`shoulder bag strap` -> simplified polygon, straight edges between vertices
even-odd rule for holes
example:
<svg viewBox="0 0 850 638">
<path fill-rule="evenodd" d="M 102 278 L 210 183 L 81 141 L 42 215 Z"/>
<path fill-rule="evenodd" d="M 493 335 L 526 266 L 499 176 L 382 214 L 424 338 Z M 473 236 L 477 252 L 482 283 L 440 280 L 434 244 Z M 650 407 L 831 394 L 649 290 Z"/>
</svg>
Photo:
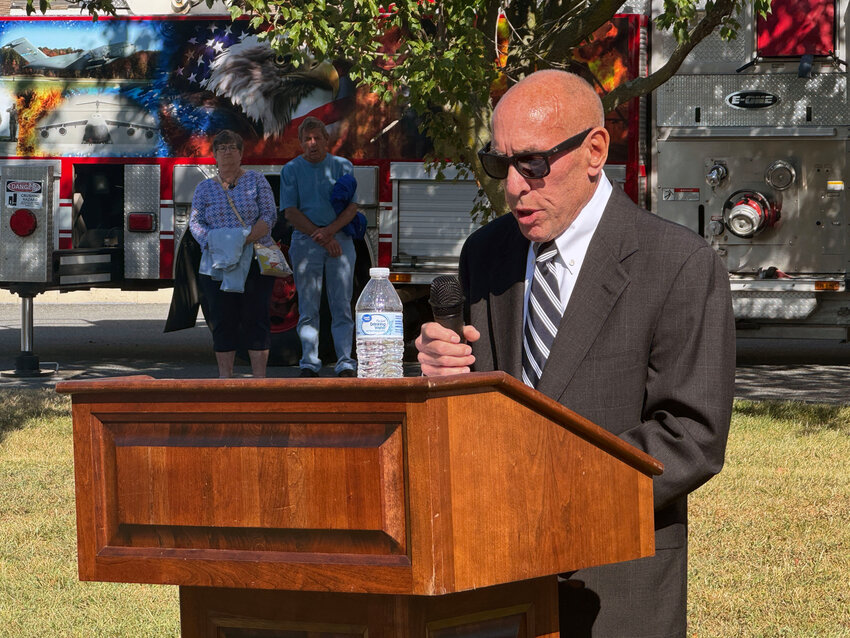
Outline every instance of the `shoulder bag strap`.
<svg viewBox="0 0 850 638">
<path fill-rule="evenodd" d="M 224 186 L 220 177 L 220 176 L 216 178 L 219 183 L 227 198 L 230 205 L 237 217 L 243 227 L 247 228 L 247 226 L 243 220 L 234 203 L 228 191 Z"/>
</svg>

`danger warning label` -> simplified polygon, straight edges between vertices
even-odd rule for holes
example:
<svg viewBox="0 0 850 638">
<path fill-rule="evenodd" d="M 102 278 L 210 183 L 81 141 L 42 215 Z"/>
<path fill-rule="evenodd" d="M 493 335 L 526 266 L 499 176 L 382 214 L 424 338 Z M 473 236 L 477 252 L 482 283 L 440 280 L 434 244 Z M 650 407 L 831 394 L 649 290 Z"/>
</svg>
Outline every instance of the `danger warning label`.
<svg viewBox="0 0 850 638">
<path fill-rule="evenodd" d="M 662 188 L 662 199 L 665 201 L 699 201 L 700 197 L 700 188 Z"/>
<path fill-rule="evenodd" d="M 6 206 L 10 207 L 30 209 L 39 209 L 43 208 L 43 182 L 39 181 L 25 180 L 7 180 L 5 183 L 5 193 L 4 198 Z"/>
</svg>

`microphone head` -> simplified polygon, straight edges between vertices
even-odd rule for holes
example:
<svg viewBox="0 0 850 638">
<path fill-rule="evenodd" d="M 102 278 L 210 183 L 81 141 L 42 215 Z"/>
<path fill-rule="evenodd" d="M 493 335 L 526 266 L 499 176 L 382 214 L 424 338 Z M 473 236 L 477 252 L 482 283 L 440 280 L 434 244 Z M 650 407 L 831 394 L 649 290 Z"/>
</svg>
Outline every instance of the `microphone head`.
<svg viewBox="0 0 850 638">
<path fill-rule="evenodd" d="M 435 278 L 431 284 L 429 302 L 433 309 L 452 309 L 462 307 L 465 300 L 461 286 L 457 277 L 453 275 L 442 275 Z"/>
</svg>

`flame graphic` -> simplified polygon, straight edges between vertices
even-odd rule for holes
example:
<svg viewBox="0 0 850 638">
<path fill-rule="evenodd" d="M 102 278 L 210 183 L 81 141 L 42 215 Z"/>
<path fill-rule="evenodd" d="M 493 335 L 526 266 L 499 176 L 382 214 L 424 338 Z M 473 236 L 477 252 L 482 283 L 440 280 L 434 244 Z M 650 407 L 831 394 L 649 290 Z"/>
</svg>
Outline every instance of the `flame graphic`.
<svg viewBox="0 0 850 638">
<path fill-rule="evenodd" d="M 581 45 L 573 51 L 573 59 L 585 68 L 595 79 L 594 84 L 601 95 L 607 94 L 629 79 L 628 54 L 628 43 L 627 34 L 618 27 L 616 19 L 601 26 Z M 496 31 L 497 53 L 495 61 L 497 68 L 502 69 L 508 62 L 510 35 L 509 26 L 505 14 L 500 14 Z M 501 72 L 491 87 L 491 97 L 495 103 L 508 88 L 508 78 Z"/>
<path fill-rule="evenodd" d="M 621 40 L 619 28 L 611 21 L 596 30 L 586 43 L 574 50 L 574 59 L 585 64 L 595 78 L 602 93 L 607 93 L 613 90 L 628 79 L 629 71 L 626 60 L 627 52 L 627 40 Z"/>
<path fill-rule="evenodd" d="M 45 89 L 40 88 L 30 90 L 17 96 L 17 106 L 20 124 L 18 133 L 17 156 L 34 156 L 40 154 L 36 150 L 36 140 L 35 127 L 37 122 L 48 112 L 56 108 L 62 102 L 62 92 L 58 89 Z"/>
<path fill-rule="evenodd" d="M 595 59 L 587 62 L 587 66 L 600 83 L 602 90 L 606 93 L 613 91 L 615 88 L 628 79 L 628 70 L 620 55 L 615 52 Z"/>
</svg>

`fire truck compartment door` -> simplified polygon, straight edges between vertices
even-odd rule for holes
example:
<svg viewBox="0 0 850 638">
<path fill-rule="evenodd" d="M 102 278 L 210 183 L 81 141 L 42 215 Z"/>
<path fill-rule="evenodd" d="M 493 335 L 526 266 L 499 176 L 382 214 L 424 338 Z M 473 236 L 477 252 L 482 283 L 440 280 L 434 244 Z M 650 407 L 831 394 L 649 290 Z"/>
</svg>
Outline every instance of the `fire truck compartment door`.
<svg viewBox="0 0 850 638">
<path fill-rule="evenodd" d="M 391 178 L 394 183 L 394 193 L 397 205 L 398 235 L 397 254 L 401 263 L 413 259 L 420 265 L 433 265 L 448 264 L 456 266 L 463 243 L 468 235 L 480 226 L 470 215 L 479 188 L 473 178 L 455 180 L 456 171 L 447 169 L 444 180 L 438 181 L 425 170 L 421 163 L 392 163 L 391 168 Z"/>
<path fill-rule="evenodd" d="M 3 165 L 0 169 L 0 179 L 3 185 L 3 200 L 0 209 L 0 280 L 7 282 L 50 283 L 52 279 L 52 269 L 54 238 L 54 171 L 52 166 L 40 164 Z M 31 233 L 21 237 L 12 230 L 12 218 L 16 213 L 35 219 L 35 226 Z"/>
<path fill-rule="evenodd" d="M 357 182 L 356 201 L 360 206 L 368 208 L 377 208 L 379 203 L 378 198 L 378 167 L 374 166 L 353 166 L 353 175 Z"/>
<path fill-rule="evenodd" d="M 830 55 L 836 48 L 835 39 L 835 0 L 772 0 L 770 13 L 764 18 L 759 17 L 757 23 L 757 43 L 758 55 L 762 57 L 795 57 L 807 54 L 818 56 Z"/>
<path fill-rule="evenodd" d="M 125 169 L 124 182 L 125 193 L 124 200 L 124 273 L 126 279 L 158 279 L 160 270 L 160 235 L 158 231 L 162 227 L 160 217 L 160 167 L 156 165 L 127 165 Z M 130 213 L 152 213 L 156 221 L 154 231 L 135 232 L 130 230 L 128 221 Z"/>
</svg>

